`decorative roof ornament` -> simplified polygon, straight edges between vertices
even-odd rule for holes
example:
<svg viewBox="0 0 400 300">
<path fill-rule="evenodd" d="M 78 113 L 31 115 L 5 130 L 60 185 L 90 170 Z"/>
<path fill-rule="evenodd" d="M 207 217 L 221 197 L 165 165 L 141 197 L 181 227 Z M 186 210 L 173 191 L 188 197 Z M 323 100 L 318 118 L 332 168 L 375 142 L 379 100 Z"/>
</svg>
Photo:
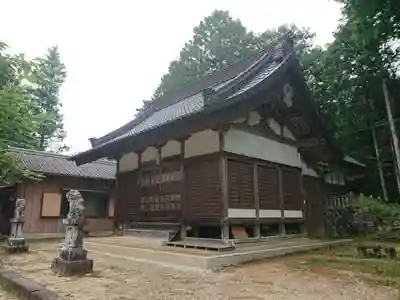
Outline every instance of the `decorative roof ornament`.
<svg viewBox="0 0 400 300">
<path fill-rule="evenodd" d="M 289 84 L 285 84 L 283 88 L 283 101 L 286 105 L 286 106 L 290 108 L 293 104 L 293 89 L 291 85 Z"/>
</svg>

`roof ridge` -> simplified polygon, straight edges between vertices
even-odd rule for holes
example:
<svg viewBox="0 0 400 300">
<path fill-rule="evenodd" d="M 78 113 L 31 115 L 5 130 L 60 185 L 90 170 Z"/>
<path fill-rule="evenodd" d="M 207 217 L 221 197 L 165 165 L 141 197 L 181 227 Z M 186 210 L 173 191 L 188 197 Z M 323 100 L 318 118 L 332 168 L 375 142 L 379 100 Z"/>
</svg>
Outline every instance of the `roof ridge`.
<svg viewBox="0 0 400 300">
<path fill-rule="evenodd" d="M 12 146 L 8 146 L 8 150 L 15 153 L 24 154 L 30 154 L 44 157 L 59 158 L 66 159 L 64 160 L 71 161 L 68 159 L 74 155 L 56 153 L 40 150 L 30 149 Z M 91 162 L 92 163 L 97 164 L 102 163 L 100 164 L 115 165 L 115 162 L 110 160 L 102 159 L 101 159 Z"/>
<path fill-rule="evenodd" d="M 49 152 L 45 151 L 25 148 L 12 146 L 8 146 L 8 148 L 11 152 L 15 152 L 22 153 L 32 154 L 50 157 L 67 158 L 71 156 L 69 155 L 64 154 Z"/>
</svg>

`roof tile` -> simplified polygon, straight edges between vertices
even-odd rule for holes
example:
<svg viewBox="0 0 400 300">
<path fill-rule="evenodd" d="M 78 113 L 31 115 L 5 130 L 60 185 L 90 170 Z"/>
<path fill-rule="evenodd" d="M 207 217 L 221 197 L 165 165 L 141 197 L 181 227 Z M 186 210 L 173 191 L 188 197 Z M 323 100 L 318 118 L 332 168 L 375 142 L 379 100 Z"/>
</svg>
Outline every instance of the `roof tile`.
<svg viewBox="0 0 400 300">
<path fill-rule="evenodd" d="M 114 179 L 116 171 L 116 162 L 105 160 L 100 160 L 79 166 L 76 165 L 74 161 L 68 161 L 69 156 L 65 155 L 50 153 L 46 152 L 13 147 L 9 147 L 9 151 L 16 154 L 23 166 L 32 171 L 53 175 L 58 175 L 75 177 L 79 177 L 101 179 Z"/>
</svg>

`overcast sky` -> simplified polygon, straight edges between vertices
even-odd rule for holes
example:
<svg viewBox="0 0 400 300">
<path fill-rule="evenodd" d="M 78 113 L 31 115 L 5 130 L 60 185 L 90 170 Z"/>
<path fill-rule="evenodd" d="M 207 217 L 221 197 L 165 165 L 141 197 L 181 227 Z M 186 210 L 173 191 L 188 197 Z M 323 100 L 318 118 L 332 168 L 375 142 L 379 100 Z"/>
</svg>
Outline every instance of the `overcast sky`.
<svg viewBox="0 0 400 300">
<path fill-rule="evenodd" d="M 50 0 L 46 1 L 38 0 L 0 0 L 2 15 L 0 19 L 0 41 L 6 42 L 14 52 L 24 52 L 29 56 L 36 56 L 44 54 L 47 48 L 53 45 L 58 45 L 61 53 L 61 57 L 67 68 L 68 76 L 60 95 L 62 103 L 67 137 L 66 142 L 71 148 L 71 152 L 83 151 L 89 148 L 88 138 L 100 136 L 131 120 L 144 99 L 149 99 L 156 88 L 163 73 L 167 71 L 170 61 L 177 58 L 182 47 L 192 36 L 192 28 L 215 9 L 228 10 L 234 18 L 239 18 L 246 27 L 255 32 L 261 32 L 268 28 L 273 28 L 285 23 L 294 23 L 300 26 L 310 27 L 316 34 L 316 44 L 324 45 L 332 40 L 332 32 L 336 29 L 340 15 L 340 6 L 331 0 L 204 0 L 198 1 L 180 0 L 150 0 L 144 1 L 122 0 L 107 1 L 97 0 L 66 0 L 62 1 Z"/>
</svg>

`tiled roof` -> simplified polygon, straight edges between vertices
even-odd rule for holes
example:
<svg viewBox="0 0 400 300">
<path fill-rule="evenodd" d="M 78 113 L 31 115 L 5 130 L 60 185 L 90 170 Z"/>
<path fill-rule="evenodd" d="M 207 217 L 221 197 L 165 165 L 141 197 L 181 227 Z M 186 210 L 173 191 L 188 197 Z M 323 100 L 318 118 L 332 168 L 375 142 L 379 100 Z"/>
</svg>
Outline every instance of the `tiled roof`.
<svg viewBox="0 0 400 300">
<path fill-rule="evenodd" d="M 202 78 L 198 81 L 187 86 L 181 90 L 169 92 L 151 102 L 152 110 L 157 111 L 161 110 L 169 106 L 182 101 L 186 101 L 197 94 L 201 93 L 205 89 L 212 87 L 217 89 L 227 84 L 239 74 L 247 69 L 251 66 L 265 54 L 265 51 L 261 51 L 256 54 L 242 60 L 227 67 L 222 70 L 212 73 Z M 144 116 L 138 117 L 117 129 L 99 138 L 91 138 L 93 146 L 97 146 L 106 142 L 114 139 L 126 133 L 141 122 L 150 115 L 144 113 Z"/>
<path fill-rule="evenodd" d="M 78 166 L 72 161 L 68 160 L 69 156 L 41 151 L 12 147 L 9 147 L 9 151 L 17 156 L 24 167 L 32 171 L 39 172 L 44 174 L 55 175 L 101 179 L 114 179 L 116 171 L 116 163 L 108 160 L 98 160 L 84 165 Z"/>
<path fill-rule="evenodd" d="M 284 42 L 280 42 L 264 50 L 223 70 L 219 71 L 204 78 L 184 90 L 168 94 L 152 102 L 147 110 L 142 115 L 118 129 L 98 139 L 92 139 L 92 144 L 93 148 L 80 154 L 75 155 L 70 159 L 75 159 L 82 154 L 94 153 L 108 145 L 116 143 L 129 137 L 135 136 L 145 132 L 189 116 L 211 110 L 222 105 L 233 105 L 235 99 L 251 90 L 265 81 L 289 59 L 292 55 L 293 51 L 289 44 Z"/>
</svg>

